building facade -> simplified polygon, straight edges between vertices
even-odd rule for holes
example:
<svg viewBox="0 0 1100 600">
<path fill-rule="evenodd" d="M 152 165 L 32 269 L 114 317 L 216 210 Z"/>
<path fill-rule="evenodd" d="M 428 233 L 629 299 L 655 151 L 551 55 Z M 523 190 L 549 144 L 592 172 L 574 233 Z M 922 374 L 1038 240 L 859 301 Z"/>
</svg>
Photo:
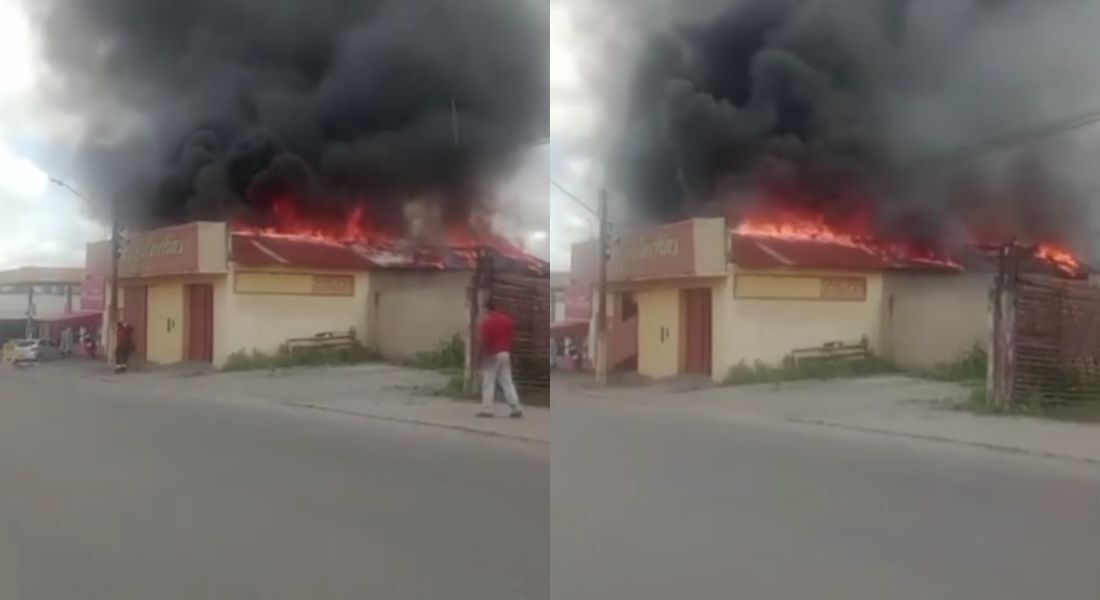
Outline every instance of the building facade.
<svg viewBox="0 0 1100 600">
<path fill-rule="evenodd" d="M 697 374 L 721 381 L 733 366 L 778 365 L 795 351 L 819 348 L 828 344 L 865 345 L 869 351 L 908 368 L 926 368 L 988 342 L 988 288 L 993 276 L 988 272 L 963 272 L 955 267 L 923 261 L 887 260 L 878 254 L 852 244 L 736 234 L 723 219 L 692 219 L 626 235 L 614 242 L 608 264 L 608 350 L 610 367 L 656 378 Z M 596 241 L 574 245 L 572 278 L 587 294 L 593 292 L 598 258 Z M 585 319 L 593 320 L 596 295 L 591 295 Z"/>
<path fill-rule="evenodd" d="M 412 250 L 376 249 L 297 238 L 231 233 L 222 222 L 197 222 L 131 235 L 119 260 L 119 302 L 121 319 L 135 328 L 136 359 L 161 364 L 189 361 L 224 365 L 231 354 L 256 350 L 272 353 L 287 342 L 329 333 L 351 334 L 361 343 L 392 359 L 405 359 L 434 348 L 443 341 L 467 336 L 469 317 L 467 299 L 474 266 L 462 256 L 426 257 Z M 110 242 L 90 243 L 87 258 L 90 286 L 102 290 L 104 324 L 110 300 Z"/>
<path fill-rule="evenodd" d="M 64 328 L 76 329 L 96 324 L 94 314 L 84 309 L 84 293 L 82 289 L 83 268 L 33 267 L 21 267 L 0 272 L 0 340 L 27 337 L 56 340 Z"/>
</svg>

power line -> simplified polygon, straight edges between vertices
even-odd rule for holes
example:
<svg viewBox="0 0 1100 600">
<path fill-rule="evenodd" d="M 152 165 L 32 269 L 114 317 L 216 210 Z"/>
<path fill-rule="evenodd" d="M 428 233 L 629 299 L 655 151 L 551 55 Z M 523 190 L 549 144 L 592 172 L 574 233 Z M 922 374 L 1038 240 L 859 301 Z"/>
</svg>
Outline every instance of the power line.
<svg viewBox="0 0 1100 600">
<path fill-rule="evenodd" d="M 550 178 L 550 182 L 562 193 L 574 201 L 583 208 L 597 218 L 599 217 L 598 213 L 577 197 L 566 189 L 556 181 Z M 651 223 L 640 221 L 631 221 L 615 219 L 609 219 L 607 223 L 611 226 L 616 226 L 632 228 L 640 228 L 652 225 Z"/>
<path fill-rule="evenodd" d="M 570 192 L 555 180 L 551 178 L 550 180 L 551 184 L 555 187 L 563 194 L 574 201 L 592 215 L 598 218 L 598 213 L 586 203 L 581 200 L 575 195 Z"/>
<path fill-rule="evenodd" d="M 1035 127 L 990 138 L 913 160 L 906 163 L 903 168 L 908 169 L 917 169 L 936 166 L 944 163 L 965 160 L 1014 146 L 1061 134 L 1100 122 L 1100 110 L 1095 110 L 1051 121 Z"/>
</svg>

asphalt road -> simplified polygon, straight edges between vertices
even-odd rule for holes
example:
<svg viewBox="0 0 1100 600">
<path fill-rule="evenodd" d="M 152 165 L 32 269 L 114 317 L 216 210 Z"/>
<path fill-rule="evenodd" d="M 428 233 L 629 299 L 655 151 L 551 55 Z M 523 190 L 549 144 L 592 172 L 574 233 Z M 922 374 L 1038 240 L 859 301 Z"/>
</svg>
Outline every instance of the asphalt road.
<svg viewBox="0 0 1100 600">
<path fill-rule="evenodd" d="M 552 422 L 551 569 L 555 600 L 664 600 L 668 599 L 817 600 L 965 599 L 970 600 L 1100 599 L 1100 469 L 982 450 L 804 426 L 725 423 L 585 399 L 573 401 L 556 391 Z"/>
<path fill-rule="evenodd" d="M 103 383 L 55 379 L 4 369 L 0 373 L 0 598 L 11 600 L 387 599 L 508 600 L 549 598 L 549 467 L 546 447 L 496 441 L 465 434 L 278 410 L 163 397 L 152 398 Z"/>
</svg>

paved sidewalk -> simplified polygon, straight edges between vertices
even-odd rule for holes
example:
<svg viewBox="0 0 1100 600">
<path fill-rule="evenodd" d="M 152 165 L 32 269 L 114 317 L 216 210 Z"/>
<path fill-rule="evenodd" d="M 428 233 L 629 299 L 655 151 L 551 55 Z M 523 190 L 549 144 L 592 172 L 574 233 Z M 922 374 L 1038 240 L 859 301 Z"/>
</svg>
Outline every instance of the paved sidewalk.
<svg viewBox="0 0 1100 600">
<path fill-rule="evenodd" d="M 797 382 L 727 387 L 701 387 L 679 382 L 660 382 L 645 386 L 595 388 L 585 381 L 566 377 L 556 381 L 555 393 L 569 393 L 588 397 L 595 401 L 628 403 L 641 409 L 738 422 L 765 421 L 810 426 L 820 426 L 952 443 L 1100 464 L 1100 424 L 1075 423 L 1014 416 L 978 415 L 952 408 L 970 392 L 961 386 L 894 375 L 859 379 Z"/>
<path fill-rule="evenodd" d="M 186 365 L 171 368 L 117 375 L 112 374 L 103 366 L 90 363 L 67 362 L 43 365 L 37 368 L 45 375 L 65 373 L 110 384 L 138 387 L 153 394 L 163 393 L 180 396 L 231 402 L 276 404 L 280 406 L 451 429 L 539 443 L 549 443 L 550 418 L 548 408 L 527 407 L 523 420 L 508 419 L 506 407 L 500 403 L 497 413 L 501 418 L 491 419 L 476 418 L 477 404 L 436 395 L 447 379 L 439 373 L 385 364 L 371 364 L 335 367 L 298 367 L 273 371 L 221 373 Z"/>
</svg>

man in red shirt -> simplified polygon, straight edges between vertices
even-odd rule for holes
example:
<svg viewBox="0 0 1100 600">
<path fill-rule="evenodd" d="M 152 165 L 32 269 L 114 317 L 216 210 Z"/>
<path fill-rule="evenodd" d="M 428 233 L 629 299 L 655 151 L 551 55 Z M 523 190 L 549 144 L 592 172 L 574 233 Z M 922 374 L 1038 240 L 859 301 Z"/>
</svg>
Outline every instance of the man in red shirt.
<svg viewBox="0 0 1100 600">
<path fill-rule="evenodd" d="M 487 314 L 480 326 L 480 334 L 482 353 L 482 402 L 478 417 L 490 418 L 494 417 L 493 404 L 497 385 L 499 384 L 511 409 L 510 418 L 522 418 L 523 413 L 512 377 L 510 355 L 515 335 L 516 324 L 514 320 L 505 313 L 497 311 L 491 299 L 486 305 Z"/>
<path fill-rule="evenodd" d="M 123 373 L 130 368 L 130 355 L 133 351 L 134 333 L 134 328 L 123 321 L 119 321 L 119 326 L 114 335 L 114 372 Z"/>
</svg>

